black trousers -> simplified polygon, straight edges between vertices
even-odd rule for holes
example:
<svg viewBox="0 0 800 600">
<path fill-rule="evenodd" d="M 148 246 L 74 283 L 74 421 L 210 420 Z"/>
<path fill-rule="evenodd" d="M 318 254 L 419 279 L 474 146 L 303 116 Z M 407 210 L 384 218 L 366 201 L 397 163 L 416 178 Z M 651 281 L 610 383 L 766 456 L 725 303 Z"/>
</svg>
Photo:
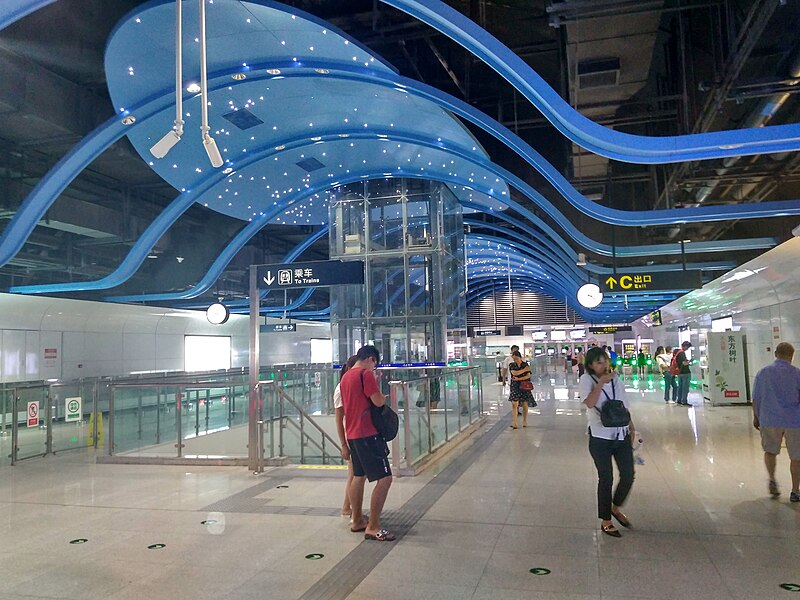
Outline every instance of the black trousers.
<svg viewBox="0 0 800 600">
<path fill-rule="evenodd" d="M 632 487 L 634 479 L 634 461 L 630 435 L 626 436 L 624 440 L 609 440 L 589 436 L 589 450 L 597 469 L 598 477 L 597 497 L 598 501 L 598 518 L 605 520 L 611 520 L 612 503 L 618 507 L 623 505 Z M 612 456 L 616 463 L 619 474 L 619 481 L 612 495 L 613 475 Z"/>
</svg>

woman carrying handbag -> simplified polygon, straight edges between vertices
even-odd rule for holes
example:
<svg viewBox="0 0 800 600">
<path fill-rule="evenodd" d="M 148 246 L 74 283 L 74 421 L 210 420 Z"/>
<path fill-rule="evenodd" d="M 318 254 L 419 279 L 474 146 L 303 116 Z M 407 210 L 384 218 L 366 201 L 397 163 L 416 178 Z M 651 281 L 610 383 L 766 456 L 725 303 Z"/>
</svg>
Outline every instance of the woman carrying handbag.
<svg viewBox="0 0 800 600">
<path fill-rule="evenodd" d="M 631 527 L 631 523 L 620 509 L 632 488 L 634 477 L 634 462 L 632 441 L 635 437 L 634 425 L 631 419 L 628 402 L 624 387 L 616 374 L 610 371 L 609 357 L 603 349 L 594 347 L 587 351 L 585 362 L 586 372 L 581 378 L 579 384 L 580 397 L 587 408 L 589 440 L 589 450 L 598 472 L 597 498 L 598 502 L 598 516 L 601 520 L 601 532 L 612 537 L 621 537 L 621 533 L 613 526 L 612 517 L 623 527 Z M 613 473 L 612 458 L 617 465 L 619 480 L 613 494 Z"/>
<path fill-rule="evenodd" d="M 537 406 L 532 395 L 533 385 L 531 381 L 531 369 L 527 362 L 523 361 L 520 351 L 514 351 L 512 354 L 512 361 L 509 366 L 510 384 L 510 388 L 509 399 L 512 403 L 512 428 L 518 429 L 518 410 L 520 403 L 522 406 L 523 427 L 527 427 L 528 406 Z"/>
</svg>

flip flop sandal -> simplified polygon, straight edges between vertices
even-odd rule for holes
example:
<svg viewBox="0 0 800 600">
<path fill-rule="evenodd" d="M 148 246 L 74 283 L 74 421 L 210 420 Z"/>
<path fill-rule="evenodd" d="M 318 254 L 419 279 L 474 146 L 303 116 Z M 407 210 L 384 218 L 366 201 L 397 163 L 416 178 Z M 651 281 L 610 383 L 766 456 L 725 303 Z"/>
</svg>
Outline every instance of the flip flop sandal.
<svg viewBox="0 0 800 600">
<path fill-rule="evenodd" d="M 365 540 L 371 540 L 385 542 L 390 542 L 396 540 L 396 536 L 387 530 L 385 529 L 381 529 L 375 534 L 365 534 Z"/>
<path fill-rule="evenodd" d="M 355 529 L 351 528 L 350 530 L 352 533 L 356 533 L 363 532 L 366 530 L 366 524 L 364 527 Z"/>
</svg>

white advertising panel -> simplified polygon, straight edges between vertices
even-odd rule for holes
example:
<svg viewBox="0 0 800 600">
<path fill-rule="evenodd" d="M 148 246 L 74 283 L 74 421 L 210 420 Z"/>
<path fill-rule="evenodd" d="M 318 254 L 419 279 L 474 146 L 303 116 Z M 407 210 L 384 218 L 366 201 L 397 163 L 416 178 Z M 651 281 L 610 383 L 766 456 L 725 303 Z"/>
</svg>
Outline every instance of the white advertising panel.
<svg viewBox="0 0 800 600">
<path fill-rule="evenodd" d="M 725 332 L 709 332 L 707 345 L 708 383 L 707 398 L 713 405 L 734 404 L 744 404 L 748 402 L 746 353 L 744 335 L 738 332 L 729 331 Z"/>
</svg>

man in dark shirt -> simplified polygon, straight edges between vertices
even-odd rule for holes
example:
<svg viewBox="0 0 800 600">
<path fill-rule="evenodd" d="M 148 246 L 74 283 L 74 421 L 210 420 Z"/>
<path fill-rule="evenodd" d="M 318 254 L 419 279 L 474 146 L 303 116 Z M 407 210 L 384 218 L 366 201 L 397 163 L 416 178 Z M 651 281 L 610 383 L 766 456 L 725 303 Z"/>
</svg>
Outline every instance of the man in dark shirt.
<svg viewBox="0 0 800 600">
<path fill-rule="evenodd" d="M 689 341 L 684 341 L 681 346 L 682 350 L 676 355 L 676 363 L 680 368 L 680 373 L 677 377 L 678 383 L 678 398 L 677 403 L 680 405 L 689 406 L 688 398 L 691 376 L 689 365 L 689 361 L 686 352 L 692 345 Z"/>
</svg>

